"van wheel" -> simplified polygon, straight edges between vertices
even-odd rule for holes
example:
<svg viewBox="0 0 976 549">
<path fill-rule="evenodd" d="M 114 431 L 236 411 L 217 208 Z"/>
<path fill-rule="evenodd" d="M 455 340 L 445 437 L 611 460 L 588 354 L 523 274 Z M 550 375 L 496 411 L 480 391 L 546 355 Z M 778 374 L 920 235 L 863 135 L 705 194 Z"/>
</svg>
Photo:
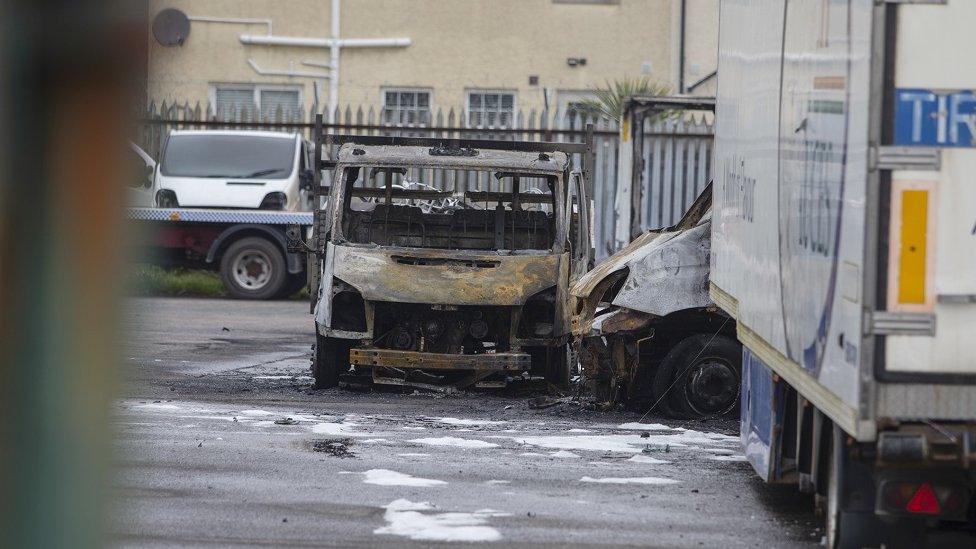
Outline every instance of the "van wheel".
<svg viewBox="0 0 976 549">
<path fill-rule="evenodd" d="M 266 300 L 276 298 L 288 282 L 285 259 L 280 249 L 273 243 L 261 237 L 246 237 L 232 243 L 226 250 L 221 258 L 220 273 L 222 281 L 232 297 L 242 299 Z"/>
<path fill-rule="evenodd" d="M 698 418 L 734 415 L 738 409 L 741 384 L 741 344 L 725 336 L 708 334 L 696 334 L 683 339 L 668 352 L 655 373 L 652 394 L 660 409 L 664 414 L 676 417 Z"/>
<path fill-rule="evenodd" d="M 324 389 L 338 386 L 339 380 L 339 375 L 349 370 L 349 352 L 354 344 L 353 340 L 342 339 L 323 336 L 316 334 L 316 341 L 313 349 L 312 368 L 315 389 Z"/>
</svg>

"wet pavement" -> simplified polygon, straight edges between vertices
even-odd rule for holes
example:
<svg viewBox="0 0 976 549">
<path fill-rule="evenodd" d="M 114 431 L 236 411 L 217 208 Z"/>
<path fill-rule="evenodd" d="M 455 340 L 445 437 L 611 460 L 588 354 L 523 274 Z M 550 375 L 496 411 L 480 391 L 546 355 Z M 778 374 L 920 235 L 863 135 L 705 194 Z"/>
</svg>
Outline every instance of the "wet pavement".
<svg viewBox="0 0 976 549">
<path fill-rule="evenodd" d="M 127 318 L 133 334 L 125 358 L 127 381 L 116 407 L 117 469 L 115 485 L 118 507 L 110 532 L 120 546 L 422 546 L 478 543 L 496 546 L 815 547 L 823 536 L 809 498 L 788 487 L 766 486 L 759 482 L 739 451 L 735 421 L 676 422 L 629 412 L 589 412 L 570 402 L 542 410 L 529 408 L 527 396 L 475 393 L 443 396 L 418 393 L 319 391 L 309 389 L 308 356 L 313 334 L 307 303 L 182 299 L 137 299 L 129 302 Z"/>
</svg>

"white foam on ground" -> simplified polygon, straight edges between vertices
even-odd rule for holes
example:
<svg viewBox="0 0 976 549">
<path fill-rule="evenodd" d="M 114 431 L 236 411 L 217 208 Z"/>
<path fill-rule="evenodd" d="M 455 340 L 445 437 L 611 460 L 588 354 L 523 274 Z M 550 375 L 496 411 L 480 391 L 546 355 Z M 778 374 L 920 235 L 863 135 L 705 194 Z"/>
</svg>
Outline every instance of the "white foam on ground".
<svg viewBox="0 0 976 549">
<path fill-rule="evenodd" d="M 534 452 L 526 452 L 520 454 L 521 456 L 532 457 L 547 457 L 547 455 L 545 454 Z"/>
<path fill-rule="evenodd" d="M 139 404 L 132 407 L 136 408 L 148 410 L 180 410 L 179 406 L 171 404 L 153 403 L 148 403 L 144 404 Z"/>
<path fill-rule="evenodd" d="M 615 435 L 576 435 L 554 436 L 512 437 L 518 443 L 559 450 L 593 451 L 604 452 L 639 453 L 647 446 L 670 447 L 678 448 L 699 446 L 726 446 L 738 444 L 738 437 L 690 430 L 672 432 L 667 434 L 651 434 L 643 438 L 639 434 Z"/>
<path fill-rule="evenodd" d="M 658 477 L 612 477 L 594 478 L 585 476 L 580 479 L 581 482 L 596 483 L 619 484 L 631 484 L 654 485 L 666 485 L 675 484 L 680 482 L 676 480 Z"/>
<path fill-rule="evenodd" d="M 588 433 L 592 432 L 591 430 L 579 428 L 575 428 L 565 431 L 568 433 Z"/>
<path fill-rule="evenodd" d="M 411 475 L 384 469 L 372 469 L 363 473 L 365 477 L 363 483 L 385 486 L 398 486 L 427 487 L 447 484 L 445 481 L 415 477 Z"/>
<path fill-rule="evenodd" d="M 400 428 L 403 430 L 423 431 L 428 430 L 424 427 L 418 426 L 404 426 Z"/>
<path fill-rule="evenodd" d="M 714 461 L 733 462 L 744 462 L 748 459 L 743 455 L 713 455 L 706 458 Z"/>
<path fill-rule="evenodd" d="M 572 458 L 579 459 L 581 456 L 572 452 L 564 450 L 560 450 L 550 454 L 549 453 L 550 457 L 561 458 Z"/>
<path fill-rule="evenodd" d="M 492 448 L 499 446 L 497 444 L 475 439 L 467 439 L 455 437 L 439 437 L 437 438 L 427 438 L 415 439 L 408 441 L 415 443 L 437 446 L 447 446 L 471 449 Z"/>
<path fill-rule="evenodd" d="M 508 480 L 499 480 L 493 479 L 485 482 L 485 484 L 492 485 L 510 484 L 512 482 Z"/>
<path fill-rule="evenodd" d="M 681 428 L 673 428 L 664 424 L 656 423 L 647 424 L 643 423 L 632 422 L 618 425 L 617 429 L 636 430 L 662 430 L 666 431 L 677 430 L 685 430 Z"/>
<path fill-rule="evenodd" d="M 388 440 L 384 438 L 373 438 L 369 439 L 365 439 L 360 442 L 367 443 L 377 443 L 388 442 Z"/>
<path fill-rule="evenodd" d="M 637 454 L 626 460 L 630 462 L 649 464 L 667 464 L 672 463 L 668 461 L 655 458 L 641 454 Z"/>
<path fill-rule="evenodd" d="M 319 421 L 319 419 L 315 417 L 302 414 L 286 414 L 281 417 L 289 418 L 301 422 L 308 422 Z"/>
<path fill-rule="evenodd" d="M 427 502 L 415 503 L 405 499 L 398 499 L 385 507 L 384 518 L 388 524 L 373 531 L 376 535 L 395 535 L 423 541 L 470 542 L 482 542 L 497 541 L 502 538 L 500 532 L 487 524 L 489 518 L 508 514 L 486 509 L 469 513 L 455 512 L 429 513 L 436 508 Z"/>
<path fill-rule="evenodd" d="M 424 453 L 399 453 L 398 456 L 403 457 L 425 457 L 430 456 L 430 454 Z"/>
<path fill-rule="evenodd" d="M 479 420 L 473 419 L 465 419 L 450 417 L 444 417 L 442 418 L 434 418 L 438 422 L 451 425 L 468 426 L 478 426 L 499 425 L 507 423 L 507 421 Z"/>
<path fill-rule="evenodd" d="M 369 433 L 367 433 L 356 431 L 358 424 L 352 423 L 337 423 L 323 422 L 311 426 L 312 432 L 325 435 L 363 436 L 369 436 Z"/>
<path fill-rule="evenodd" d="M 269 411 L 261 410 L 244 410 L 240 412 L 240 415 L 251 416 L 268 416 L 275 415 L 275 413 Z"/>
<path fill-rule="evenodd" d="M 289 379 L 289 380 L 293 378 L 293 376 L 287 375 L 263 375 L 259 376 L 252 376 L 252 379 L 257 380 L 278 380 Z"/>
</svg>

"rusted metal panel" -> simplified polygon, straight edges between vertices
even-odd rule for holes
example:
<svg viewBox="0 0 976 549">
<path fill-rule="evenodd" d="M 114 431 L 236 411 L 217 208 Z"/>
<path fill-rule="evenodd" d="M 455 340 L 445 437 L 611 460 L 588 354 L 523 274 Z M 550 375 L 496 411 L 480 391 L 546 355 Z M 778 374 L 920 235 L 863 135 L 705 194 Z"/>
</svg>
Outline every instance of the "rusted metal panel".
<svg viewBox="0 0 976 549">
<path fill-rule="evenodd" d="M 581 299 L 598 299 L 602 296 L 592 295 L 594 291 L 607 277 L 624 269 L 628 270 L 624 285 L 611 304 L 663 317 L 672 312 L 690 308 L 707 306 L 712 303 L 708 294 L 708 283 L 711 221 L 709 212 L 696 226 L 686 230 L 671 232 L 660 232 L 650 231 L 640 236 L 625 248 L 585 275 L 570 289 L 573 295 Z"/>
<path fill-rule="evenodd" d="M 600 264 L 582 276 L 578 282 L 571 287 L 571 292 L 574 296 L 587 299 L 597 286 L 611 274 L 627 267 L 629 262 L 642 247 L 656 238 L 661 233 L 657 231 L 648 231 L 635 239 L 628 245 Z"/>
<path fill-rule="evenodd" d="M 340 148 L 337 154 L 338 163 L 345 166 L 373 165 L 438 167 L 448 169 L 501 169 L 507 171 L 522 171 L 549 174 L 560 174 L 569 166 L 569 157 L 563 152 L 540 153 L 482 149 L 472 156 L 450 156 L 430 154 L 430 147 L 406 146 L 359 146 L 348 142 Z"/>
<path fill-rule="evenodd" d="M 355 287 L 366 300 L 405 303 L 428 303 L 452 305 L 522 305 L 531 296 L 557 284 L 561 272 L 566 274 L 560 263 L 568 262 L 568 255 L 534 254 L 505 255 L 494 253 L 390 247 L 376 248 L 330 244 L 327 256 L 332 259 L 335 277 Z M 424 265 L 415 259 L 429 259 L 431 264 Z"/>
<path fill-rule="evenodd" d="M 712 304 L 708 291 L 710 236 L 711 221 L 709 216 L 702 222 L 689 230 L 673 233 L 663 233 L 628 261 L 629 275 L 620 291 L 611 303 L 615 305 L 663 317 L 678 310 L 708 306 Z"/>
<path fill-rule="evenodd" d="M 395 368 L 420 368 L 430 370 L 484 370 L 517 371 L 529 370 L 531 363 L 530 354 L 520 353 L 498 353 L 469 355 L 436 353 L 373 348 L 355 348 L 350 351 L 350 362 L 355 365 L 388 367 Z"/>
</svg>

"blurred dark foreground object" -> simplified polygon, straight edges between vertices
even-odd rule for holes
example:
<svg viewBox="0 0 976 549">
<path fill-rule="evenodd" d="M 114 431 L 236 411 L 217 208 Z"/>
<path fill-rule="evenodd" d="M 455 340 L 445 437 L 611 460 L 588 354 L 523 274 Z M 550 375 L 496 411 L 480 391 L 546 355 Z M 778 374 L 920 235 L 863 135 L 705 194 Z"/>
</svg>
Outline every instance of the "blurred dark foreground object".
<svg viewBox="0 0 976 549">
<path fill-rule="evenodd" d="M 0 547 L 102 547 L 104 527 L 110 510 L 107 485 L 110 448 L 109 416 L 116 379 L 117 295 L 122 273 L 121 223 L 123 166 L 128 114 L 146 78 L 146 2 L 0 0 L 0 295 L 0 489 L 4 506 L 0 509 Z"/>
</svg>

